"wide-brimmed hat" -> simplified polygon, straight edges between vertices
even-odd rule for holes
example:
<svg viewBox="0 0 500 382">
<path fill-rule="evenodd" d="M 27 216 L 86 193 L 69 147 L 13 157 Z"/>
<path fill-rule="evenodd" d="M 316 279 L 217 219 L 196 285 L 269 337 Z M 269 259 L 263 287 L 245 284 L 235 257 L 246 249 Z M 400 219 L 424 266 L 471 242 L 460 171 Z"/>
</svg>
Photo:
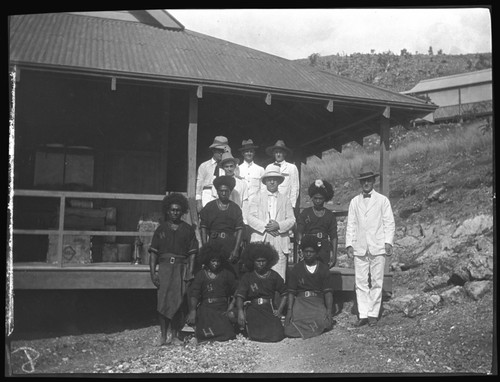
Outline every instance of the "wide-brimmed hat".
<svg viewBox="0 0 500 382">
<path fill-rule="evenodd" d="M 272 165 L 267 167 L 262 177 L 261 178 L 261 182 L 265 184 L 265 179 L 269 177 L 275 177 L 280 178 L 280 184 L 284 181 L 285 177 L 280 171 L 280 167 Z"/>
<path fill-rule="evenodd" d="M 216 190 L 218 190 L 221 185 L 225 185 L 230 188 L 231 192 L 234 189 L 236 181 L 234 177 L 232 176 L 228 176 L 224 175 L 222 176 L 216 177 L 213 182 L 213 184 Z"/>
<path fill-rule="evenodd" d="M 243 140 L 242 143 L 242 147 L 237 150 L 241 151 L 239 152 L 251 149 L 255 149 L 259 147 L 254 144 L 252 139 L 247 139 L 249 140 Z"/>
<path fill-rule="evenodd" d="M 233 157 L 231 153 L 229 152 L 224 152 L 219 163 L 219 167 L 223 167 L 225 163 L 230 162 L 230 161 L 234 162 L 235 166 L 239 164 L 239 159 Z"/>
<path fill-rule="evenodd" d="M 267 155 L 272 156 L 273 156 L 273 150 L 276 149 L 281 149 L 285 151 L 289 154 L 293 153 L 292 152 L 292 150 L 286 146 L 283 140 L 279 140 L 272 146 L 267 147 L 265 151 Z"/>
<path fill-rule="evenodd" d="M 370 169 L 365 167 L 360 170 L 359 175 L 356 179 L 358 180 L 367 179 L 373 177 L 379 176 L 379 173 L 375 173 Z"/>
<path fill-rule="evenodd" d="M 213 143 L 209 146 L 209 148 L 226 149 L 229 145 L 228 140 L 226 137 L 222 136 L 216 136 L 214 139 Z"/>
</svg>

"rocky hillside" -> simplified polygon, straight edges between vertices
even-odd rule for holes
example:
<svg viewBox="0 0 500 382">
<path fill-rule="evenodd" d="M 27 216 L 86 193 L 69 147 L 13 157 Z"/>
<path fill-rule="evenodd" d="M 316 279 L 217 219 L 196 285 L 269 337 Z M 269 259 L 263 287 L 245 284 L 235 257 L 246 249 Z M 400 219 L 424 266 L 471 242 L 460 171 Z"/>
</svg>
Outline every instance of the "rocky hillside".
<svg viewBox="0 0 500 382">
<path fill-rule="evenodd" d="M 413 54 L 404 49 L 398 54 L 390 52 L 367 54 L 358 53 L 349 55 L 334 55 L 324 56 L 314 53 L 307 58 L 296 60 L 297 62 L 323 69 L 348 78 L 378 86 L 398 92 L 409 90 L 421 80 L 492 68 L 492 53 L 483 53 L 456 55 L 448 55 L 438 51 L 434 53 L 430 47 L 428 54 L 417 53 Z"/>
</svg>

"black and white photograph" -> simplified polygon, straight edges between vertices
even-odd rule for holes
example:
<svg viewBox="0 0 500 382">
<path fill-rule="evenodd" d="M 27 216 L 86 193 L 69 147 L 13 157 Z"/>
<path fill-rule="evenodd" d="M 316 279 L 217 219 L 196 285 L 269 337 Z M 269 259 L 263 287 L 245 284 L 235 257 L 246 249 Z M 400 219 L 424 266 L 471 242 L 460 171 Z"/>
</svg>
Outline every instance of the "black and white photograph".
<svg viewBox="0 0 500 382">
<path fill-rule="evenodd" d="M 11 12 L 7 15 L 9 112 L 6 267 L 5 377 L 224 378 L 498 376 L 496 217 L 492 34 L 493 6 L 487 5 L 450 6 L 298 8 L 65 9 Z"/>
</svg>

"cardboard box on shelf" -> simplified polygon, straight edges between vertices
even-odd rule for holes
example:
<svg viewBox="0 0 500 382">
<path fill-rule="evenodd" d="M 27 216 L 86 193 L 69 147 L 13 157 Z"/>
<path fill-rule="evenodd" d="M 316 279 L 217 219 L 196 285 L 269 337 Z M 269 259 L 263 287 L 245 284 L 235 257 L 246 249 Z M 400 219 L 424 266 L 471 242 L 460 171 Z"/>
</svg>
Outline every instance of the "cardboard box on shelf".
<svg viewBox="0 0 500 382">
<path fill-rule="evenodd" d="M 87 235 L 64 235 L 63 237 L 62 264 L 87 264 L 92 262 L 91 251 L 91 238 Z M 53 264 L 58 264 L 57 252 L 58 240 L 58 235 L 49 235 L 49 244 L 47 254 L 47 262 Z"/>
</svg>

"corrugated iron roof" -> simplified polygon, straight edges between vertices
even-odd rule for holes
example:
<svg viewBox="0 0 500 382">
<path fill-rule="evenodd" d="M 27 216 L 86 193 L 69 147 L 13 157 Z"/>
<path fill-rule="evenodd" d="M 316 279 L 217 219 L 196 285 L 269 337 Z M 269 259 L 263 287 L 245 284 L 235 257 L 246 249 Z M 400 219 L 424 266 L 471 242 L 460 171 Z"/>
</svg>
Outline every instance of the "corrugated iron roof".
<svg viewBox="0 0 500 382">
<path fill-rule="evenodd" d="M 409 105 L 417 108 L 430 106 L 420 100 L 342 77 L 282 58 L 226 41 L 188 30 L 172 30 L 155 27 L 141 23 L 65 13 L 18 15 L 10 17 L 10 62 L 14 64 L 40 65 L 50 67 L 60 67 L 120 74 L 134 74 L 204 84 L 215 84 L 269 90 L 283 91 L 301 95 L 311 95 L 345 99 L 361 99 L 367 102 L 385 102 L 389 104 Z"/>
<path fill-rule="evenodd" d="M 480 83 L 492 82 L 492 68 L 473 72 L 470 72 L 424 80 L 420 81 L 415 87 L 407 91 L 401 92 L 403 94 L 410 94 L 425 93 L 430 91 L 467 86 Z"/>
</svg>

